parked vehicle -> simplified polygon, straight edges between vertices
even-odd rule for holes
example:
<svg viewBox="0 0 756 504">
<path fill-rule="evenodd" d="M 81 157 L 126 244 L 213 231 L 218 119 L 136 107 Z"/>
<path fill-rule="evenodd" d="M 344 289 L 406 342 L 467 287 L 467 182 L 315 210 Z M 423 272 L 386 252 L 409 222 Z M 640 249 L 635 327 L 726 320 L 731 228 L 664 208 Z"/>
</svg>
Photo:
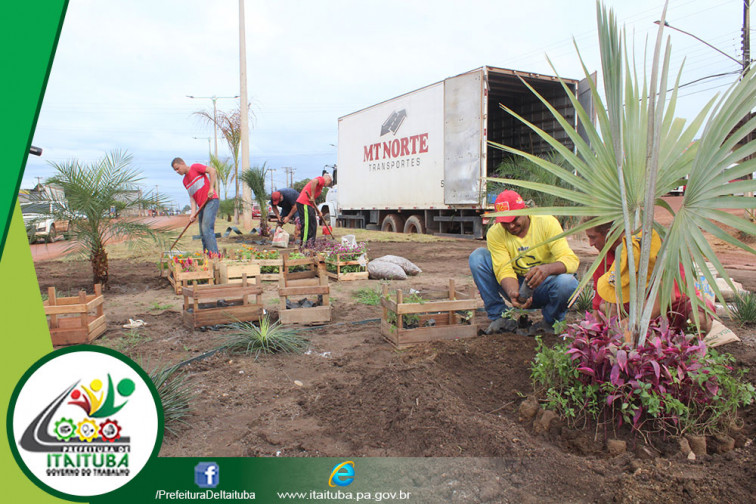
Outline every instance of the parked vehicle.
<svg viewBox="0 0 756 504">
<path fill-rule="evenodd" d="M 487 144 L 492 141 L 521 149 L 536 155 L 548 153 L 549 147 L 538 136 L 498 105 L 503 104 L 550 134 L 559 136 L 568 148 L 573 149 L 573 144 L 546 107 L 522 82 L 522 78 L 537 90 L 573 126 L 577 125 L 576 112 L 557 77 L 484 66 L 339 118 L 338 131 L 338 185 L 330 189 L 320 211 L 329 215 L 333 225 L 409 233 L 462 234 L 482 239 L 484 232 L 482 213 L 492 209 L 496 194 L 488 194 L 485 177 L 493 175 L 497 167 L 507 154 Z M 587 82 L 566 79 L 565 84 L 577 95 L 588 89 Z M 584 92 L 588 99 L 584 105 L 590 112 L 590 92 Z"/>
<path fill-rule="evenodd" d="M 63 209 L 62 204 L 58 202 L 43 200 L 21 204 L 21 209 L 23 218 L 26 228 L 29 242 L 33 243 L 38 240 L 42 239 L 49 243 L 61 238 L 65 239 L 69 229 L 69 221 L 60 217 Z"/>
</svg>

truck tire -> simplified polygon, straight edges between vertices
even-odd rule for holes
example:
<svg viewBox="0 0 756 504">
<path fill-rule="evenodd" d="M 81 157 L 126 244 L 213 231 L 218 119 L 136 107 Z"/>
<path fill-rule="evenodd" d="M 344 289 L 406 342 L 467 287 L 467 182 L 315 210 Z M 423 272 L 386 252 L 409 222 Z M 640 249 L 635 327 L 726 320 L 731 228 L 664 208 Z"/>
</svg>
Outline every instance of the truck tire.
<svg viewBox="0 0 756 504">
<path fill-rule="evenodd" d="M 393 232 L 397 233 L 402 232 L 404 223 L 402 218 L 397 214 L 387 214 L 383 220 L 381 227 L 381 231 L 388 232 Z"/>
<path fill-rule="evenodd" d="M 403 232 L 406 234 L 425 234 L 425 225 L 422 217 L 418 215 L 413 215 L 408 217 L 404 225 Z"/>
</svg>

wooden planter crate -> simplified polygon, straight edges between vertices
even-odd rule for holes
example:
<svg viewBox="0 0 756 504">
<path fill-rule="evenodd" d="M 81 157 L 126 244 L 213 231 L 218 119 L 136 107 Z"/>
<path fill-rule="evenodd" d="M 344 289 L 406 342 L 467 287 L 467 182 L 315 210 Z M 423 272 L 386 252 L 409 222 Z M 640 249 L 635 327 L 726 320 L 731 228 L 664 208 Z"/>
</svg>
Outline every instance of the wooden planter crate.
<svg viewBox="0 0 756 504">
<path fill-rule="evenodd" d="M 324 263 L 320 262 L 320 258 L 288 259 L 288 252 L 283 257 L 283 268 L 278 288 L 280 300 L 279 319 L 282 324 L 323 324 L 331 321 L 331 308 L 329 299 L 330 289 Z M 287 309 L 286 304 L 288 297 L 301 297 L 321 296 L 323 305 L 309 308 L 297 308 Z M 305 266 L 308 270 L 299 272 L 288 272 L 289 268 L 294 266 Z"/>
<path fill-rule="evenodd" d="M 363 267 L 359 261 L 353 260 L 350 261 L 342 260 L 342 256 L 349 255 L 354 255 L 352 254 L 336 254 L 336 260 L 329 263 L 336 265 L 337 272 L 327 271 L 328 277 L 339 281 L 368 280 L 367 261 Z M 355 266 L 353 265 L 360 266 L 360 272 L 353 272 L 345 273 L 341 271 L 341 268 L 345 266 Z"/>
<path fill-rule="evenodd" d="M 225 278 L 232 279 L 236 279 L 241 278 L 240 270 L 233 270 L 233 266 L 244 264 L 255 264 L 261 267 L 275 267 L 278 271 L 271 273 L 266 273 L 260 272 L 259 277 L 260 281 L 279 281 L 280 277 L 280 273 L 283 265 L 283 255 L 292 252 L 299 251 L 295 248 L 292 249 L 277 249 L 273 250 L 267 249 L 262 249 L 259 251 L 268 252 L 279 252 L 280 256 L 278 259 L 253 259 L 235 260 L 233 259 L 219 262 L 216 272 L 216 283 L 228 283 L 223 277 L 221 272 L 224 264 L 229 263 L 232 267 L 232 274 L 228 274 Z"/>
<path fill-rule="evenodd" d="M 177 255 L 181 255 L 187 253 L 183 251 L 177 251 L 163 251 L 158 264 L 159 272 L 160 277 L 170 277 L 173 266 L 173 257 Z"/>
<path fill-rule="evenodd" d="M 389 299 L 388 287 L 384 284 L 381 300 L 383 311 L 381 322 L 381 333 L 383 337 L 397 348 L 401 348 L 428 341 L 457 339 L 477 336 L 477 328 L 472 319 L 468 325 L 457 312 L 465 312 L 474 311 L 479 303 L 473 296 L 465 292 L 457 291 L 453 280 L 449 280 L 449 290 L 445 292 L 445 299 L 437 300 L 429 300 L 422 303 L 404 303 L 402 290 L 398 290 L 396 294 L 396 300 Z M 403 315 L 415 315 L 419 318 L 417 328 L 408 328 L 404 326 Z M 389 312 L 396 314 L 395 325 L 389 323 Z M 432 318 L 434 322 L 433 326 L 426 325 Z"/>
<path fill-rule="evenodd" d="M 88 295 L 82 289 L 76 297 L 57 297 L 55 287 L 48 287 L 48 298 L 44 303 L 44 309 L 46 314 L 51 335 L 52 344 L 56 346 L 89 343 L 104 333 L 106 329 L 106 320 L 103 309 L 104 298 L 102 294 L 101 284 L 95 284 L 94 289 L 94 295 Z"/>
<path fill-rule="evenodd" d="M 182 288 L 182 294 L 184 299 L 183 308 L 183 321 L 185 326 L 192 329 L 204 326 L 259 320 L 263 313 L 262 293 L 263 289 L 256 280 L 256 276 L 248 276 L 244 273 L 240 284 L 212 285 L 197 285 Z M 219 307 L 218 300 L 223 300 L 223 304 Z M 254 297 L 254 302 L 250 302 L 250 297 Z"/>
<path fill-rule="evenodd" d="M 168 279 L 172 285 L 176 294 L 180 296 L 183 287 L 187 287 L 191 283 L 196 285 L 200 282 L 212 285 L 214 282 L 214 266 L 210 264 L 207 270 L 191 271 L 181 271 L 175 263 L 171 267 Z"/>
</svg>

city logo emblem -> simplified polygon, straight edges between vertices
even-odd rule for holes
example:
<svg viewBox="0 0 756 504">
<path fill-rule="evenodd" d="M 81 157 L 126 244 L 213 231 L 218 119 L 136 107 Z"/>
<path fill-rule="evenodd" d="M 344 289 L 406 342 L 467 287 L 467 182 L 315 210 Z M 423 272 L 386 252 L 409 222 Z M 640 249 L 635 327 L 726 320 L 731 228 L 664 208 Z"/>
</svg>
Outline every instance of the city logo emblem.
<svg viewBox="0 0 756 504">
<path fill-rule="evenodd" d="M 345 487 L 350 485 L 355 480 L 355 470 L 353 461 L 347 461 L 335 465 L 331 471 L 328 483 L 330 487 L 334 487 L 338 486 Z"/>
<path fill-rule="evenodd" d="M 157 450 L 162 432 L 162 414 L 159 407 L 159 398 L 150 379 L 136 364 L 117 352 L 108 349 L 83 345 L 54 352 L 39 361 L 24 375 L 14 391 L 9 410 L 9 438 L 16 441 L 10 444 L 16 460 L 29 478 L 46 491 L 60 497 L 89 497 L 103 494 L 119 488 L 135 477 Z"/>
<path fill-rule="evenodd" d="M 199 462 L 194 469 L 194 481 L 197 486 L 204 489 L 209 488 L 216 488 L 219 483 L 219 467 L 217 463 L 213 462 Z"/>
</svg>

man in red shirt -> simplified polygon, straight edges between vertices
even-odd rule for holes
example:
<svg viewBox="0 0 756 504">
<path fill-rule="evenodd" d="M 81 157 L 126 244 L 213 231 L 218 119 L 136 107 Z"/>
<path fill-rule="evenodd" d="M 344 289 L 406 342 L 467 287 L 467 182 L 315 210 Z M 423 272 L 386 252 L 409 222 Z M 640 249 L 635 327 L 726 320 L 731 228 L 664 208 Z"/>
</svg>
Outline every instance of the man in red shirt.
<svg viewBox="0 0 756 504">
<path fill-rule="evenodd" d="M 297 207 L 299 215 L 302 220 L 302 228 L 301 243 L 304 248 L 307 242 L 315 239 L 317 230 L 316 209 L 315 199 L 320 196 L 324 187 L 330 187 L 332 184 L 332 179 L 329 173 L 324 172 L 322 176 L 315 177 L 311 181 L 307 183 L 297 199 Z"/>
<path fill-rule="evenodd" d="M 196 163 L 188 167 L 182 158 L 173 158 L 171 165 L 175 172 L 183 176 L 183 183 L 189 194 L 191 207 L 190 222 L 199 219 L 200 234 L 204 251 L 213 254 L 218 254 L 218 248 L 216 240 L 214 227 L 219 205 L 219 200 L 216 189 L 217 172 L 215 168 Z"/>
</svg>

